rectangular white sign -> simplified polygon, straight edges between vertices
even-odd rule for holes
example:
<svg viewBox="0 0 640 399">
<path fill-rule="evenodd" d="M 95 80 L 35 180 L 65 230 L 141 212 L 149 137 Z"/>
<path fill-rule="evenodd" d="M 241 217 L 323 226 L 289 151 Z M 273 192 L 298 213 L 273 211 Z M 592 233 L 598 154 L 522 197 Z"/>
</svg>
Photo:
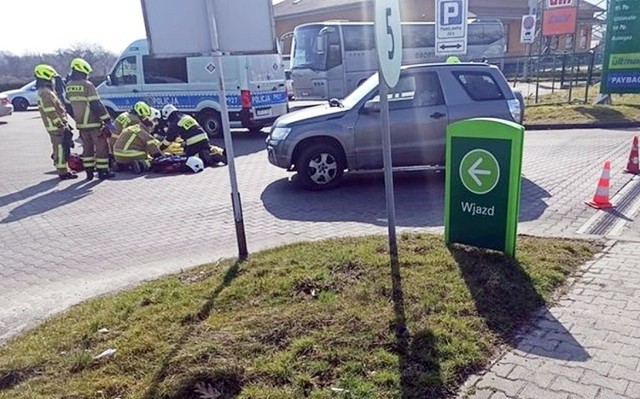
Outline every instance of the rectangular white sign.
<svg viewBox="0 0 640 399">
<path fill-rule="evenodd" d="M 575 7 L 576 3 L 575 0 L 547 0 L 547 9 L 563 7 Z"/>
<path fill-rule="evenodd" d="M 277 53 L 275 30 L 271 0 L 141 0 L 146 31 L 151 53 L 157 57 L 183 55 L 206 54 L 216 51 L 244 54 Z"/>
<path fill-rule="evenodd" d="M 531 44 L 535 42 L 536 32 L 536 26 L 537 20 L 536 15 L 525 15 L 522 17 L 521 30 L 521 38 L 520 40 L 522 44 Z"/>
<path fill-rule="evenodd" d="M 467 53 L 467 30 L 468 0 L 436 0 L 436 26 L 435 49 L 436 55 L 442 56 Z"/>
</svg>

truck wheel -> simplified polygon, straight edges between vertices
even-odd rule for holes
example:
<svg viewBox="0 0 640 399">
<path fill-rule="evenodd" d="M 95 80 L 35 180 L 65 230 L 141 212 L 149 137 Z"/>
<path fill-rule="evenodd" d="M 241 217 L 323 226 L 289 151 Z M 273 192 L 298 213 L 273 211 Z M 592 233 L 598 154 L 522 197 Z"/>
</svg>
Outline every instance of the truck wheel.
<svg viewBox="0 0 640 399">
<path fill-rule="evenodd" d="M 220 113 L 214 110 L 210 109 L 205 109 L 198 114 L 197 118 L 199 122 L 207 134 L 211 138 L 216 138 L 222 136 L 222 126 L 221 117 Z"/>
<path fill-rule="evenodd" d="M 345 167 L 340 151 L 335 146 L 327 144 L 313 144 L 302 151 L 296 162 L 296 169 L 300 178 L 300 181 L 304 188 L 315 191 L 329 189 L 335 187 L 341 182 Z"/>
</svg>

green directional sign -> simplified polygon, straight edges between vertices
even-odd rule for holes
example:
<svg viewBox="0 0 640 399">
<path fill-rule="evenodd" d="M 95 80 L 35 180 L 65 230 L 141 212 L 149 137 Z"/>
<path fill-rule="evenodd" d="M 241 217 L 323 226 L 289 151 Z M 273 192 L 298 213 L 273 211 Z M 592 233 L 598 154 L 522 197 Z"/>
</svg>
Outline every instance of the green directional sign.
<svg viewBox="0 0 640 399">
<path fill-rule="evenodd" d="M 447 138 L 445 209 L 445 238 L 447 243 L 460 243 L 502 251 L 511 256 L 515 256 L 515 250 L 519 209 L 524 128 L 517 124 L 497 119 L 479 118 L 454 123 L 448 127 Z"/>
<path fill-rule="evenodd" d="M 601 93 L 607 94 L 618 93 L 640 93 L 640 47 L 638 43 L 640 39 L 640 0 L 609 0 L 609 7 L 607 11 L 607 29 L 605 45 L 605 51 L 602 72 Z"/>
</svg>

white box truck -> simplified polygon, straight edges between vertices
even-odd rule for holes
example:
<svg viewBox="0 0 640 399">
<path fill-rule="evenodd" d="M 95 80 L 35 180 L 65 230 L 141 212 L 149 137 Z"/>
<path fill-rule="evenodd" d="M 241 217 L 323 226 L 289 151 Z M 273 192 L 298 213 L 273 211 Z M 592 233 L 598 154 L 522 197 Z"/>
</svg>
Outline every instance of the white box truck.
<svg viewBox="0 0 640 399">
<path fill-rule="evenodd" d="M 193 114 L 212 138 L 222 134 L 220 113 L 219 90 L 215 68 L 212 58 L 204 56 L 164 58 L 157 58 L 150 55 L 147 39 L 134 42 L 121 54 L 104 82 L 98 86 L 98 91 L 105 106 L 112 115 L 128 110 L 138 101 L 142 100 L 159 109 L 168 103 L 172 103 L 181 111 Z M 281 56 L 277 54 L 267 55 L 242 55 L 224 56 L 222 60 L 224 71 L 229 115 L 232 127 L 242 127 L 255 131 L 269 125 L 288 110 L 284 66 Z"/>
</svg>

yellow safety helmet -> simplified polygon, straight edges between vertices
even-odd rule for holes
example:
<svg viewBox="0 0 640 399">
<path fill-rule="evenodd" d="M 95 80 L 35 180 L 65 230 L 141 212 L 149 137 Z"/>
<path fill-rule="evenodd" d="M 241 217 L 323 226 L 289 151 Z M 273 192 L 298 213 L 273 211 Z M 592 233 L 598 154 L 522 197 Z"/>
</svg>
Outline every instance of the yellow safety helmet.
<svg viewBox="0 0 640 399">
<path fill-rule="evenodd" d="M 81 58 L 76 58 L 72 60 L 71 65 L 71 69 L 88 75 L 89 74 L 93 71 L 92 68 L 88 62 Z"/>
<path fill-rule="evenodd" d="M 46 64 L 40 64 L 35 67 L 34 71 L 35 77 L 46 80 L 51 80 L 55 77 L 59 75 L 58 74 L 55 69 L 51 66 Z"/>
<path fill-rule="evenodd" d="M 447 58 L 446 63 L 459 63 L 461 62 L 459 58 L 456 56 L 451 56 Z"/>
<path fill-rule="evenodd" d="M 143 101 L 138 101 L 134 106 L 134 110 L 137 115 L 143 118 L 147 118 L 151 117 L 152 113 L 152 109 L 151 108 L 147 103 Z"/>
</svg>

